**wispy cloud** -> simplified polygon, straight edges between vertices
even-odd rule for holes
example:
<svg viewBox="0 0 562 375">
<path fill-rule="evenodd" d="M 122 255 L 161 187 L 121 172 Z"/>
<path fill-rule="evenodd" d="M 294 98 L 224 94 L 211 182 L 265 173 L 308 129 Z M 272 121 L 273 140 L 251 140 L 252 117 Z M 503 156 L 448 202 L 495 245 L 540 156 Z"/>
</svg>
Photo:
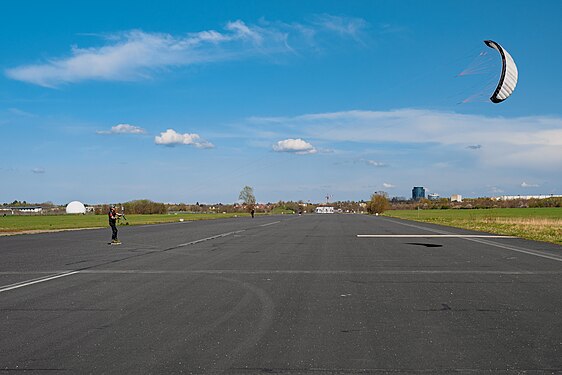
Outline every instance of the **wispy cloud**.
<svg viewBox="0 0 562 375">
<path fill-rule="evenodd" d="M 313 154 L 318 152 L 316 148 L 311 144 L 299 138 L 300 139 L 289 139 L 283 140 L 278 142 L 272 146 L 274 151 L 279 152 L 285 152 L 299 154 Z"/>
<path fill-rule="evenodd" d="M 34 174 L 44 174 L 46 172 L 44 168 L 36 168 L 32 169 L 32 171 Z"/>
<path fill-rule="evenodd" d="M 16 172 L 20 171 L 18 169 L 13 167 L 5 168 L 0 167 L 0 171 L 7 172 Z"/>
<path fill-rule="evenodd" d="M 388 189 L 393 188 L 396 186 L 390 183 L 385 183 L 387 182 L 383 183 L 383 187 Z"/>
<path fill-rule="evenodd" d="M 481 148 L 482 147 L 479 143 L 478 145 L 470 145 L 466 147 L 468 149 L 477 150 Z"/>
<path fill-rule="evenodd" d="M 493 193 L 503 193 L 506 192 L 502 189 L 496 186 L 491 186 L 489 191 Z"/>
<path fill-rule="evenodd" d="M 408 109 L 399 109 L 388 111 L 351 111 L 308 114 L 291 117 L 270 117 L 264 118 L 254 117 L 248 120 L 250 128 L 262 130 L 267 129 L 274 125 L 277 132 L 287 129 L 297 136 L 310 139 L 320 140 L 326 143 L 343 142 L 351 142 L 375 144 L 395 143 L 405 145 L 432 145 L 432 149 L 453 147 L 457 149 L 466 147 L 467 143 L 476 147 L 486 140 L 486 147 L 474 148 L 480 150 L 472 156 L 482 164 L 492 167 L 506 166 L 544 169 L 555 168 L 562 169 L 562 117 L 534 116 L 510 118 L 463 114 L 430 110 Z M 454 161 L 442 161 L 448 165 Z"/>
<path fill-rule="evenodd" d="M 34 114 L 17 108 L 9 108 L 8 110 L 11 114 L 19 116 L 33 118 L 38 116 Z"/>
<path fill-rule="evenodd" d="M 214 148 L 213 144 L 204 140 L 197 134 L 191 134 L 187 133 L 181 134 L 172 129 L 168 129 L 164 132 L 161 132 L 160 136 L 156 136 L 154 140 L 156 145 L 162 145 L 172 147 L 178 145 L 189 145 L 204 149 Z"/>
<path fill-rule="evenodd" d="M 325 15 L 318 18 L 317 22 L 310 25 L 275 23 L 248 24 L 240 20 L 233 21 L 226 24 L 223 31 L 209 30 L 177 36 L 163 33 L 150 33 L 138 30 L 106 35 L 104 45 L 96 47 L 72 47 L 70 56 L 55 58 L 43 63 L 20 66 L 5 70 L 5 74 L 10 78 L 46 87 L 52 87 L 89 80 L 132 81 L 150 78 L 156 72 L 174 67 L 261 56 L 290 53 L 294 52 L 294 47 L 289 44 L 289 37 L 298 46 L 309 45 L 314 42 L 318 30 L 334 34 L 356 36 L 366 23 L 363 19 L 329 16 Z"/>
<path fill-rule="evenodd" d="M 528 183 L 524 181 L 525 182 L 522 182 L 520 186 L 523 188 L 529 188 L 538 187 L 541 185 L 534 183 Z"/>
<path fill-rule="evenodd" d="M 391 34 L 405 33 L 409 31 L 409 29 L 403 26 L 386 23 L 382 23 L 378 25 L 378 32 L 380 35 Z"/>
<path fill-rule="evenodd" d="M 371 166 L 379 168 L 382 167 L 386 167 L 389 166 L 385 163 L 379 161 L 371 160 L 363 160 L 366 164 Z"/>
<path fill-rule="evenodd" d="M 115 126 L 114 126 L 109 130 L 98 131 L 95 133 L 100 134 L 146 134 L 146 130 L 140 127 L 128 124 L 119 124 Z"/>
<path fill-rule="evenodd" d="M 332 31 L 343 36 L 348 36 L 354 38 L 359 38 L 369 24 L 364 19 L 358 18 L 335 16 L 327 14 L 322 14 L 314 17 L 313 23 L 325 30 Z"/>
</svg>

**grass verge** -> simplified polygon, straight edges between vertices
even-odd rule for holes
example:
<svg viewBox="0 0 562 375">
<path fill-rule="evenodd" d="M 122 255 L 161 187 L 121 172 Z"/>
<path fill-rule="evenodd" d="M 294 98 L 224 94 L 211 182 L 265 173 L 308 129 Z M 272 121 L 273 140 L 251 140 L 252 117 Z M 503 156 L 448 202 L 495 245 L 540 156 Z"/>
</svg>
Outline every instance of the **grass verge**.
<svg viewBox="0 0 562 375">
<path fill-rule="evenodd" d="M 385 216 L 393 217 L 448 226 L 505 235 L 515 236 L 527 239 L 554 243 L 562 246 L 562 208 L 500 208 L 496 209 L 482 209 L 462 210 L 458 209 L 444 210 L 393 210 L 385 212 Z"/>
<path fill-rule="evenodd" d="M 18 233 L 30 231 L 42 231 L 104 227 L 108 227 L 108 219 L 106 215 L 13 215 L 8 216 L 0 216 L 0 233 Z M 138 225 L 177 222 L 181 219 L 186 221 L 203 220 L 249 216 L 249 214 L 236 214 L 178 214 L 150 215 L 126 215 L 127 221 L 130 225 Z M 122 219 L 119 224 L 125 224 Z"/>
</svg>

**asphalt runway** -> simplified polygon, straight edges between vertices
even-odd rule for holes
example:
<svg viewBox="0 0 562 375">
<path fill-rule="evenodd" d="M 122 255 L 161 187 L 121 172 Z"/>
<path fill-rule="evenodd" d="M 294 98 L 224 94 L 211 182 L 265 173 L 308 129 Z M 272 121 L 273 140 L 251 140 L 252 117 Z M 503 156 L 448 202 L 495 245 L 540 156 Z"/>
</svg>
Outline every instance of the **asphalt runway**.
<svg viewBox="0 0 562 375">
<path fill-rule="evenodd" d="M 489 237 L 483 233 L 374 216 L 310 214 L 230 219 L 120 228 L 121 246 L 107 246 L 111 229 L 0 237 L 0 373 L 81 373 L 142 374 L 146 373 L 303 374 L 436 374 L 522 374 L 561 374 L 562 366 L 562 246 L 511 238 Z"/>
</svg>

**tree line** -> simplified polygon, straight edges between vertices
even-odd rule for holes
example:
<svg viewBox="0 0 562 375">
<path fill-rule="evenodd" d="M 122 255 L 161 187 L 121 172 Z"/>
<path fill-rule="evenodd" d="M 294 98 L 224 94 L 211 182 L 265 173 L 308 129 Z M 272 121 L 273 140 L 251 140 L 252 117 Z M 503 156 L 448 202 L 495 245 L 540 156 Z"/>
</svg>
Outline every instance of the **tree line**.
<svg viewBox="0 0 562 375">
<path fill-rule="evenodd" d="M 154 202 L 150 200 L 146 199 L 136 200 L 120 204 L 116 204 L 117 211 L 121 213 L 130 214 L 164 214 L 168 213 L 168 209 L 166 205 L 167 204 Z M 95 214 L 107 214 L 109 210 L 110 205 L 106 204 L 95 207 Z"/>
<path fill-rule="evenodd" d="M 422 199 L 419 201 L 390 201 L 390 208 L 399 210 L 422 209 L 479 209 L 502 208 L 535 208 L 562 207 L 562 197 L 555 197 L 540 199 L 533 198 L 529 199 L 497 200 L 490 198 L 463 198 L 463 202 L 453 202 L 446 198 L 437 199 L 437 200 Z"/>
</svg>

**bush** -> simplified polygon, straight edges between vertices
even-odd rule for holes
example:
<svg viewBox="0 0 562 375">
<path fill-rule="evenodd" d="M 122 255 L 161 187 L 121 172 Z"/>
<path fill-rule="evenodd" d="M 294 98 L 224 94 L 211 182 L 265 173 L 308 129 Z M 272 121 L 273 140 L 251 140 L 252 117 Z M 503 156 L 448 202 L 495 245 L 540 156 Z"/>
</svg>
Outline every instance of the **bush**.
<svg viewBox="0 0 562 375">
<path fill-rule="evenodd" d="M 367 212 L 370 214 L 381 214 L 386 210 L 389 208 L 389 204 L 388 200 L 385 196 L 378 194 L 374 194 L 371 196 L 371 200 L 367 203 Z"/>
</svg>

